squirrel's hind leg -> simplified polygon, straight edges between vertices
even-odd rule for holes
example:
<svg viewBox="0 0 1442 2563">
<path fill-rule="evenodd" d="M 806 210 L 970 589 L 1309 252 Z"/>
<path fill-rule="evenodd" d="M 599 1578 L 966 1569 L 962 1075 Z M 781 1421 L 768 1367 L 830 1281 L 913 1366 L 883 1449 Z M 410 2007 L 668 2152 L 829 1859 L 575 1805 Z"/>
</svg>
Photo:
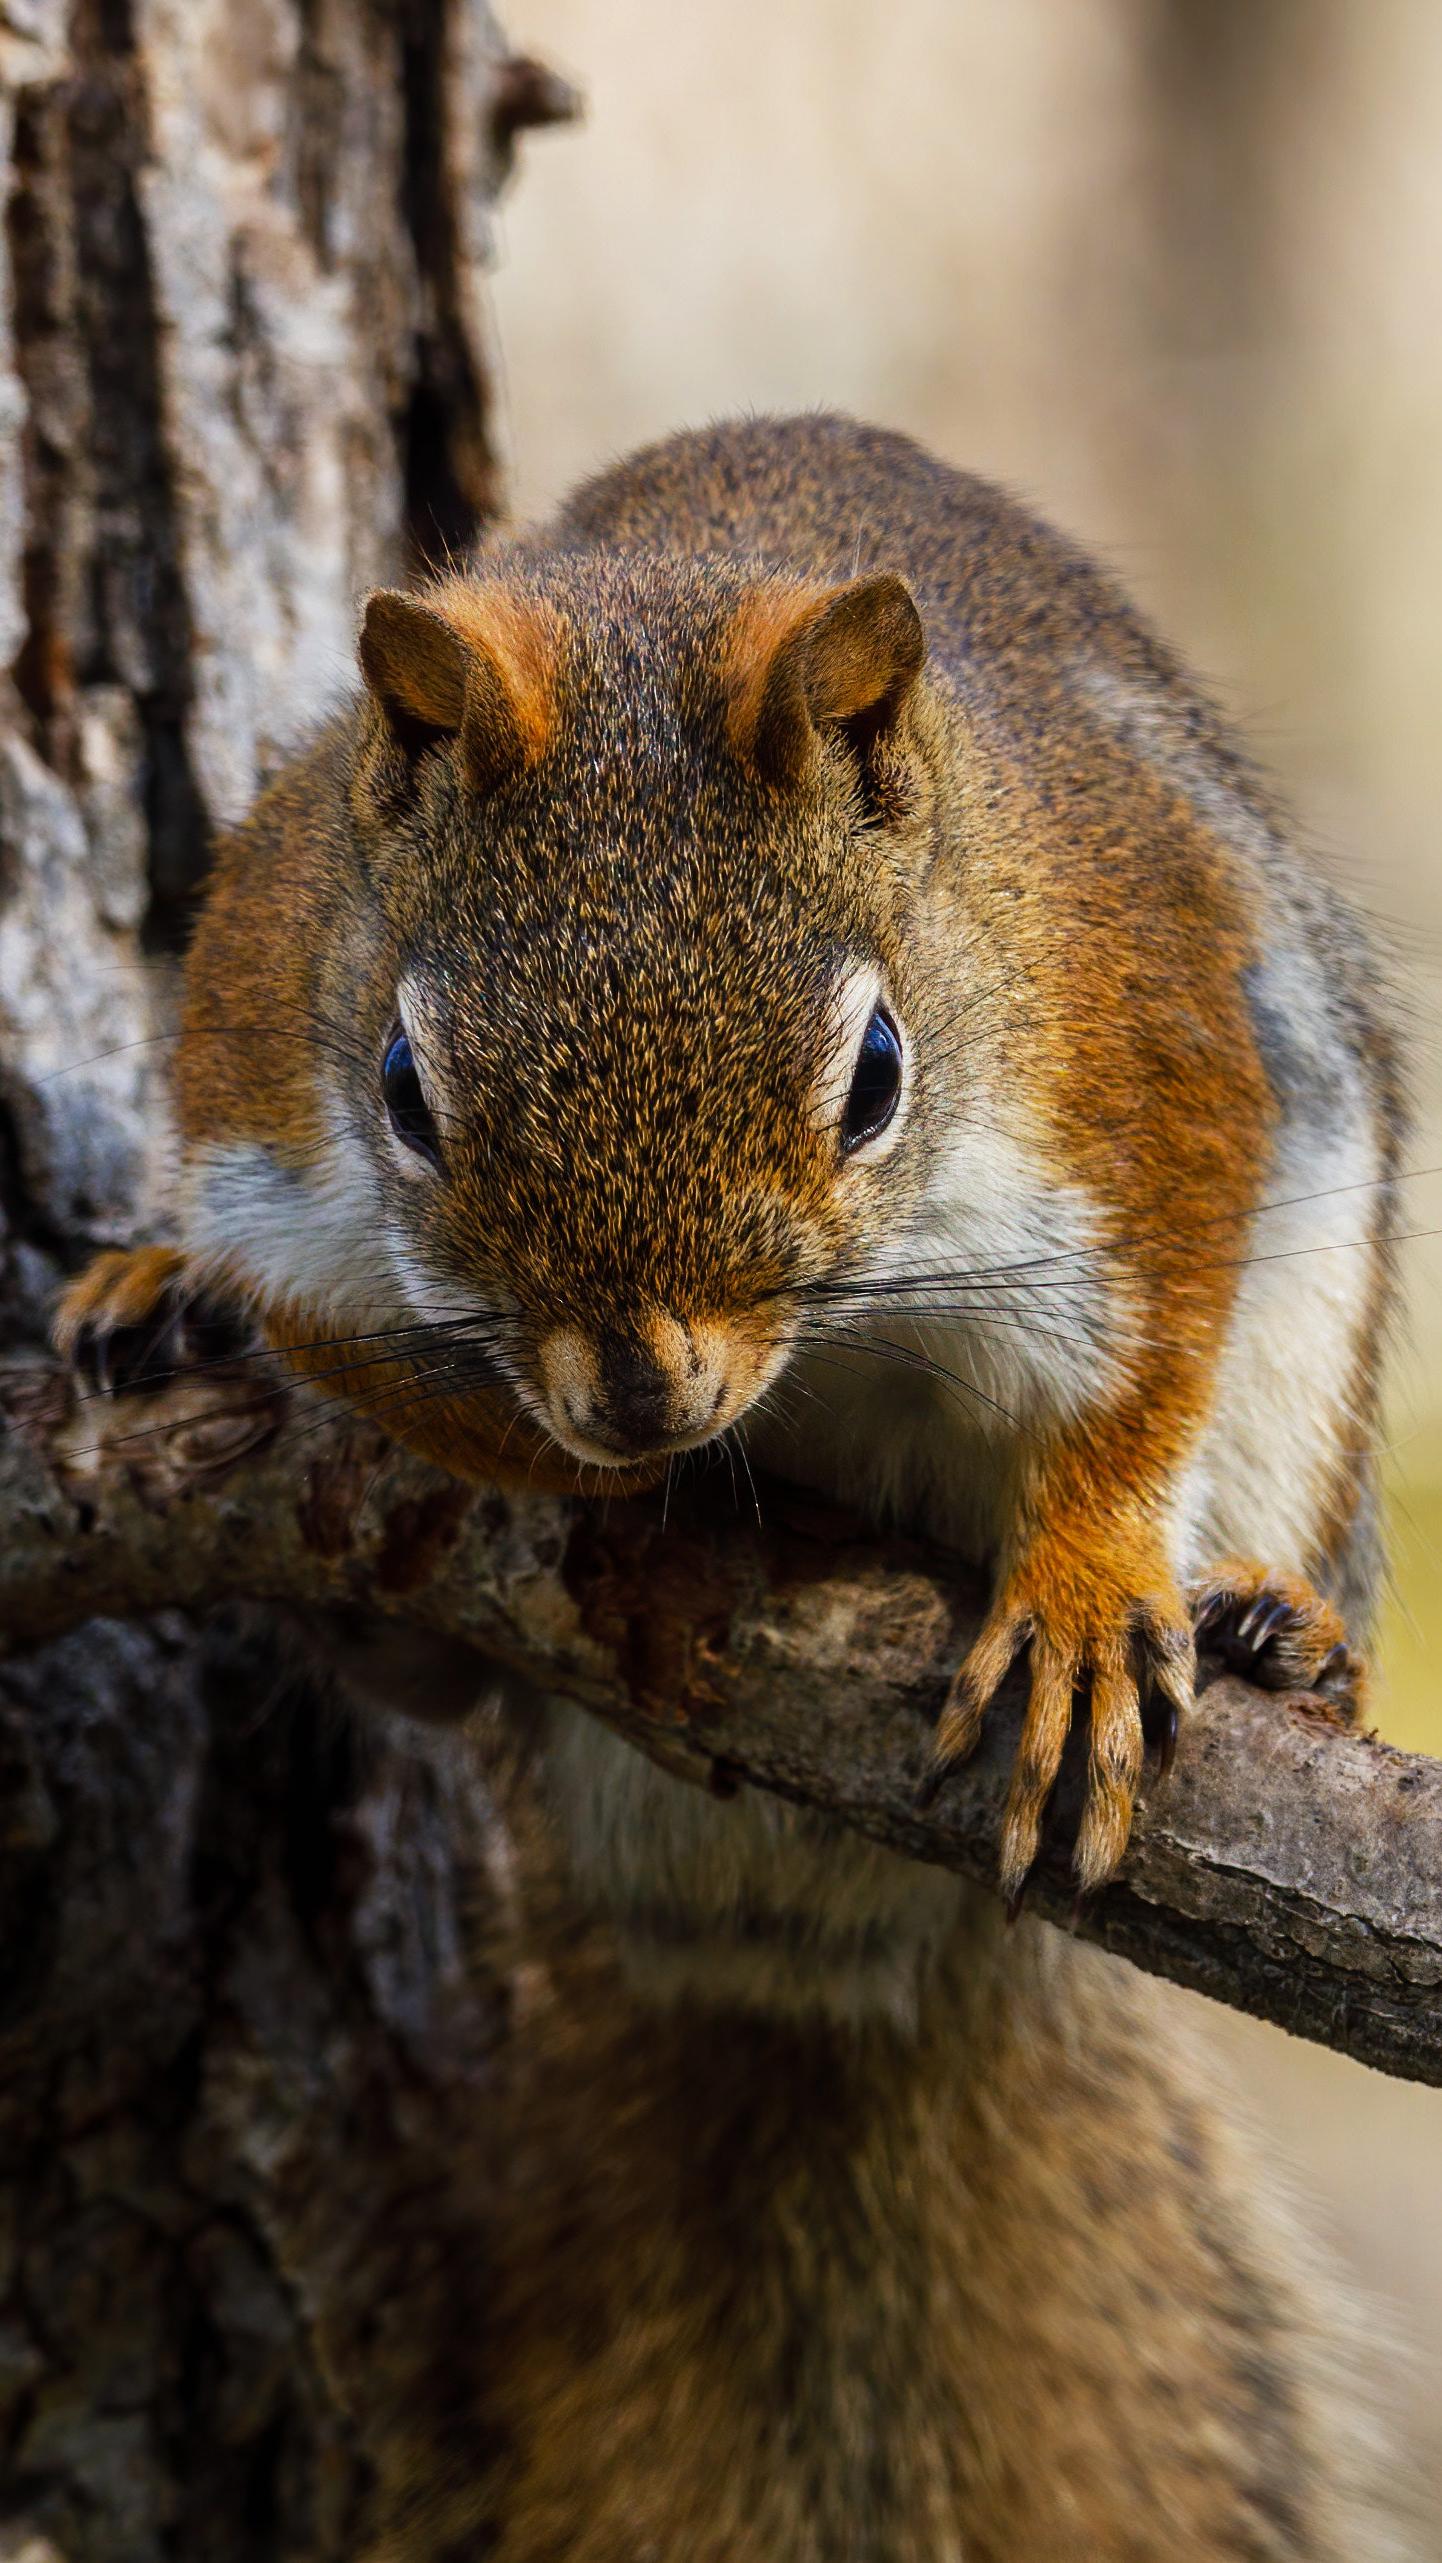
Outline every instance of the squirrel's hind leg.
<svg viewBox="0 0 1442 2563">
<path fill-rule="evenodd" d="M 188 1258 L 177 1248 L 152 1245 L 103 1252 L 66 1286 L 51 1328 L 55 1344 L 91 1394 L 114 1396 L 154 1393 L 181 1372 L 233 1357 L 254 1339 L 248 1322 L 200 1288 Z"/>
<path fill-rule="evenodd" d="M 1355 1723 L 1364 1709 L 1367 1679 L 1364 1658 L 1351 1647 L 1342 1614 L 1303 1577 L 1246 1559 L 1227 1559 L 1189 1588 L 1199 1657 L 1266 1689 L 1317 1693 Z"/>
</svg>

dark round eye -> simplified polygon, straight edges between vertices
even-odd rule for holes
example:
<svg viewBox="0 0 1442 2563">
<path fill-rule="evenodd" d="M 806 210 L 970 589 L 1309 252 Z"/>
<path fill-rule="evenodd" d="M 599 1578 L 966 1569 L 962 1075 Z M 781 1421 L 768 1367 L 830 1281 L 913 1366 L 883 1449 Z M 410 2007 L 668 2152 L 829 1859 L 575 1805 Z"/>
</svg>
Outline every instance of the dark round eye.
<svg viewBox="0 0 1442 2563">
<path fill-rule="evenodd" d="M 891 1122 L 900 1099 L 903 1077 L 903 1060 L 900 1036 L 887 1011 L 878 1005 L 870 1020 L 862 1043 L 845 1112 L 842 1135 L 842 1146 L 848 1153 L 880 1135 Z"/>
<path fill-rule="evenodd" d="M 428 1105 L 406 1032 L 398 1028 L 390 1039 L 382 1063 L 382 1090 L 392 1129 L 401 1143 L 436 1166 L 440 1165 L 440 1143 L 434 1120 Z"/>
</svg>

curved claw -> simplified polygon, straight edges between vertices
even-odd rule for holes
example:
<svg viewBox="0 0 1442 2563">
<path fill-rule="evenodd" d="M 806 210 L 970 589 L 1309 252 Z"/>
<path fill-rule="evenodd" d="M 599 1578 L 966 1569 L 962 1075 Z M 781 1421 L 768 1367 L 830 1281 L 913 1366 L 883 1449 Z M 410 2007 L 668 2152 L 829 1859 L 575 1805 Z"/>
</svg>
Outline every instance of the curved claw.
<svg viewBox="0 0 1442 2563">
<path fill-rule="evenodd" d="M 1193 1589 L 1196 1630 L 1209 1656 L 1246 1679 L 1272 1689 L 1324 1690 L 1330 1699 L 1345 1698 L 1359 1706 L 1365 1691 L 1365 1667 L 1351 1649 L 1335 1606 L 1300 1575 L 1252 1560 L 1225 1560 L 1208 1580 Z"/>
<path fill-rule="evenodd" d="M 1031 1631 L 1031 1623 L 1021 1616 L 1001 1615 L 987 1622 L 951 1685 L 939 1719 L 933 1746 L 932 1767 L 924 1780 L 918 1803 L 930 1807 L 949 1772 L 967 1759 L 976 1746 L 987 1709 Z"/>
<path fill-rule="evenodd" d="M 1179 1738 L 1181 1719 L 1179 1708 L 1174 1700 L 1167 1699 L 1164 1703 L 1156 1740 L 1159 1776 L 1164 1780 L 1169 1776 L 1174 1765 Z"/>
<path fill-rule="evenodd" d="M 1258 1653 L 1280 1627 L 1292 1618 L 1292 1606 L 1285 1600 L 1272 1597 L 1264 1593 L 1238 1626 L 1237 1634 L 1239 1639 Z"/>
</svg>

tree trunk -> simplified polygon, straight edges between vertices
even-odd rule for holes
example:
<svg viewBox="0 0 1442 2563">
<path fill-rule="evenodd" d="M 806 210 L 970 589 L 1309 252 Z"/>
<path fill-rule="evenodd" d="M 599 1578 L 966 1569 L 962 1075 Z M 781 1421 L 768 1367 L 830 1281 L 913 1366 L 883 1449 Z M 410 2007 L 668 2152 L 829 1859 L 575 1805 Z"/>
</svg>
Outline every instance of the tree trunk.
<svg viewBox="0 0 1442 2563">
<path fill-rule="evenodd" d="M 157 1214 L 165 1155 L 163 1069 L 177 950 L 215 826 L 232 818 L 347 675 L 359 593 L 475 530 L 497 505 L 483 291 L 491 208 L 518 128 L 570 111 L 562 85 L 506 52 L 485 0 L 12 0 L 0 13 L 8 225 L 0 309 L 0 1006 L 0 1355 L 38 1341 L 58 1277 Z M 357 1739 L 278 1658 L 263 1629 L 235 1618 L 206 1638 L 166 1617 L 88 1627 L 0 1672 L 0 2201 L 0 2556 L 36 2563 L 256 2563 L 354 2555 L 376 2522 L 375 2476 L 394 2432 L 415 2440 L 410 2341 L 475 2318 L 485 2267 L 474 2129 L 503 2048 L 506 1981 L 481 1784 L 438 1735 L 398 1728 Z"/>
</svg>

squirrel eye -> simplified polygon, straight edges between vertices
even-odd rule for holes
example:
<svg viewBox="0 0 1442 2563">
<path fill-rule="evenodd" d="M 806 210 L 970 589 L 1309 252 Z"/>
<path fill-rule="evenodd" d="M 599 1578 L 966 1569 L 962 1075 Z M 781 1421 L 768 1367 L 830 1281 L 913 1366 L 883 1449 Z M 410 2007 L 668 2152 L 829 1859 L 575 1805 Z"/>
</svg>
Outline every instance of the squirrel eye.
<svg viewBox="0 0 1442 2563">
<path fill-rule="evenodd" d="M 842 1145 L 848 1153 L 880 1135 L 892 1121 L 901 1095 L 903 1078 L 903 1057 L 900 1035 L 885 1008 L 878 1006 L 870 1018 L 858 1057 L 843 1122 Z"/>
<path fill-rule="evenodd" d="M 438 1167 L 441 1154 L 438 1134 L 413 1056 L 410 1041 L 403 1029 L 397 1029 L 390 1039 L 382 1062 L 382 1090 L 391 1126 L 399 1142 Z"/>
</svg>

